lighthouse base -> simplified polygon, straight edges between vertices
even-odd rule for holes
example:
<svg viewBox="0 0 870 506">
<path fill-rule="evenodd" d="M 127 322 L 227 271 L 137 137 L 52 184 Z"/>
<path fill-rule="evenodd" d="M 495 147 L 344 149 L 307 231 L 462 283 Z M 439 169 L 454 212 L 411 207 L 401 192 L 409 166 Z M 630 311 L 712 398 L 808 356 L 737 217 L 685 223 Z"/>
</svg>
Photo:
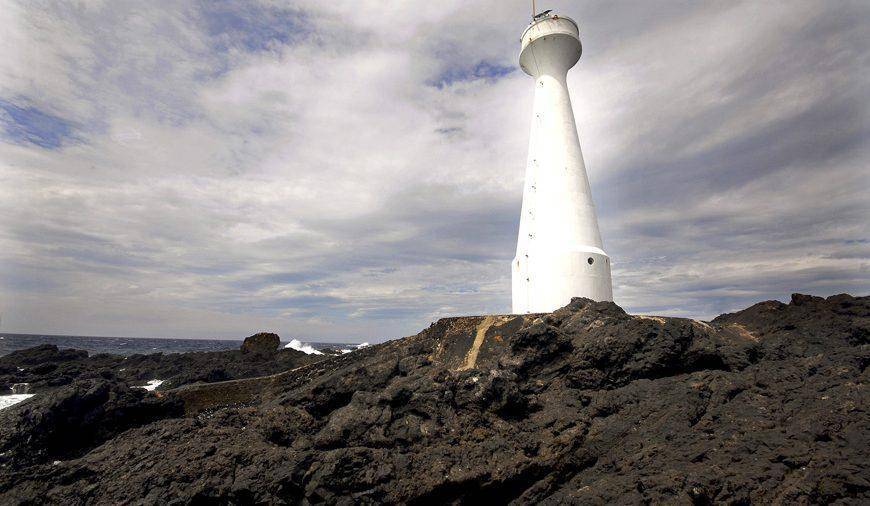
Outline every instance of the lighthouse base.
<svg viewBox="0 0 870 506">
<path fill-rule="evenodd" d="M 581 249 L 565 251 L 545 252 L 537 252 L 531 251 L 517 255 L 512 264 L 512 313 L 518 314 L 551 312 L 568 304 L 572 297 L 584 297 L 597 301 L 612 301 L 612 283 L 609 257 L 599 248 L 587 247 Z"/>
</svg>

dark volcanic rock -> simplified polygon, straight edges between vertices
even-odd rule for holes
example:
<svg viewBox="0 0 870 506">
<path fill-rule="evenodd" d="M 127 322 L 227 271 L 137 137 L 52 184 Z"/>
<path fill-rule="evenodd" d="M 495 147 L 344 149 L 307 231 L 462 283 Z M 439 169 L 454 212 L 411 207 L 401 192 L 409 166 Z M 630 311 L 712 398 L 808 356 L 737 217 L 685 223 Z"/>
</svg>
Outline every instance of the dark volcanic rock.
<svg viewBox="0 0 870 506">
<path fill-rule="evenodd" d="M 280 345 L 280 339 L 278 334 L 261 332 L 253 335 L 246 338 L 241 346 L 241 352 L 245 354 L 251 353 L 265 355 L 270 355 L 274 354 Z"/>
<path fill-rule="evenodd" d="M 64 459 L 78 456 L 127 429 L 146 424 L 159 419 L 179 416 L 183 411 L 183 406 L 175 399 L 158 397 L 142 389 L 132 389 L 119 381 L 97 380 L 79 380 L 54 392 L 41 395 L 27 402 L 0 412 L 0 462 L 5 468 L 14 463 L 17 468 L 26 463 L 42 462 L 51 459 Z"/>
<path fill-rule="evenodd" d="M 161 419 L 121 432 L 110 430 L 71 453 L 79 456 L 58 464 L 5 462 L 0 474 L 0 503 L 410 503 L 414 504 L 499 503 L 734 503 L 867 503 L 870 498 L 870 421 L 866 383 L 870 349 L 870 298 L 841 295 L 823 299 L 797 295 L 789 305 L 768 301 L 707 323 L 685 319 L 631 316 L 615 305 L 579 299 L 549 315 L 444 318 L 418 335 L 314 363 L 269 379 L 251 402 L 209 409 L 193 417 Z M 39 439 L 33 449 L 51 447 Z"/>
<path fill-rule="evenodd" d="M 65 349 L 60 351 L 55 345 L 41 345 L 27 349 L 15 351 L 7 355 L 0 357 L 0 391 L 9 391 L 14 384 L 27 383 L 33 388 L 45 387 L 55 387 L 71 383 L 73 379 L 80 376 L 93 377 L 98 374 L 97 368 L 81 366 L 88 358 L 88 353 L 83 350 Z"/>
<path fill-rule="evenodd" d="M 88 354 L 86 351 L 82 350 L 69 349 L 59 350 L 56 346 L 45 344 L 22 350 L 15 351 L 3 357 L 4 362 L 14 363 L 21 366 L 31 366 L 49 363 L 55 363 L 79 360 L 87 358 Z"/>
<path fill-rule="evenodd" d="M 165 380 L 160 389 L 166 389 L 199 382 L 215 382 L 273 374 L 324 359 L 323 355 L 309 355 L 293 349 L 277 349 L 277 345 L 272 345 L 268 352 L 245 353 L 239 350 L 166 354 L 158 353 L 146 355 L 136 354 L 127 357 L 104 354 L 89 356 L 86 351 L 69 349 L 59 350 L 55 345 L 42 345 L 30 349 L 17 351 L 0 358 L 0 391 L 8 391 L 15 384 L 28 383 L 30 392 L 37 393 L 70 384 L 77 380 L 116 378 L 134 385 L 142 385 L 153 379 Z M 257 350 L 266 350 L 268 343 L 279 338 L 273 334 L 259 334 L 255 341 L 261 345 Z"/>
</svg>

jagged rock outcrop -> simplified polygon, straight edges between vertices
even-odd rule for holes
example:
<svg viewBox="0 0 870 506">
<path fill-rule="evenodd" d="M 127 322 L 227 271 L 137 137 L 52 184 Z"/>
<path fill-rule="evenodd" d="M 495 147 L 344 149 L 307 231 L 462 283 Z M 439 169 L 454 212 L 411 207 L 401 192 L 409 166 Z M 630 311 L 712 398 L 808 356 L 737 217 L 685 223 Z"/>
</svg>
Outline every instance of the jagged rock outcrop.
<svg viewBox="0 0 870 506">
<path fill-rule="evenodd" d="M 3 418 L 0 424 L 0 465 L 21 467 L 27 464 L 77 457 L 127 429 L 140 426 L 159 419 L 177 417 L 183 413 L 183 405 L 176 399 L 154 396 L 142 389 L 131 389 L 126 384 L 102 379 L 80 380 L 49 393 L 16 416 Z"/>
<path fill-rule="evenodd" d="M 866 367 L 870 357 L 870 298 L 841 295 L 825 299 L 795 296 L 789 305 L 768 301 L 709 322 L 628 315 L 614 304 L 575 299 L 568 306 L 548 315 L 444 318 L 417 335 L 326 360 L 274 376 L 249 401 L 222 406 L 217 402 L 195 414 L 144 422 L 78 454 L 54 465 L 46 460 L 23 465 L 0 463 L 0 502 L 97 503 L 414 503 L 418 504 L 497 503 L 866 503 L 870 498 L 870 425 Z M 0 413 L 0 427 L 22 413 L 34 399 Z M 188 402 L 168 390 L 163 397 Z"/>
</svg>

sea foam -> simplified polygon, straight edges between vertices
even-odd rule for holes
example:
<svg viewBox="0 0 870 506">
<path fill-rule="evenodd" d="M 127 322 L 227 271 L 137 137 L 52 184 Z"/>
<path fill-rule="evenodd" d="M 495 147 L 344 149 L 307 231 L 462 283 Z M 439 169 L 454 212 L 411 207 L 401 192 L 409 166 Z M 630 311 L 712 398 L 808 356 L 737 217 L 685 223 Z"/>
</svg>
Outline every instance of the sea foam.
<svg viewBox="0 0 870 506">
<path fill-rule="evenodd" d="M 309 344 L 300 341 L 296 339 L 292 339 L 289 343 L 285 345 L 285 348 L 292 349 L 303 352 L 310 355 L 322 355 L 322 353 Z"/>
<path fill-rule="evenodd" d="M 138 388 L 144 388 L 144 389 L 149 391 L 153 391 L 161 385 L 164 381 L 165 380 L 153 379 L 154 380 L 149 380 L 146 385 L 135 386 Z"/>
<path fill-rule="evenodd" d="M 349 353 L 365 347 L 370 346 L 370 343 L 366 342 L 353 346 L 353 349 L 342 349 L 339 351 L 343 354 Z"/>
<path fill-rule="evenodd" d="M 14 394 L 10 395 L 0 395 L 0 410 L 10 407 L 34 396 L 36 394 Z"/>
</svg>

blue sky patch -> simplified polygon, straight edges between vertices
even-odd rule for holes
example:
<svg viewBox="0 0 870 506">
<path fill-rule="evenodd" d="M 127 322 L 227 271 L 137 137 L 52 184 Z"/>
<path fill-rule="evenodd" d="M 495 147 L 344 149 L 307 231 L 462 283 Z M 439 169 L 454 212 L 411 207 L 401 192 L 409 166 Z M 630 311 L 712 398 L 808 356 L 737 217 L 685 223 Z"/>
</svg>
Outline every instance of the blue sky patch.
<svg viewBox="0 0 870 506">
<path fill-rule="evenodd" d="M 52 149 L 59 148 L 64 142 L 73 138 L 73 124 L 57 116 L 51 115 L 31 106 L 20 106 L 0 98 L 0 126 L 2 126 L 2 139 L 19 144 L 34 144 L 43 148 Z"/>
<path fill-rule="evenodd" d="M 436 77 L 426 83 L 432 86 L 441 89 L 456 82 L 484 79 L 493 81 L 503 77 L 515 71 L 515 66 L 504 66 L 484 60 L 473 66 L 467 67 L 449 67 Z"/>
<path fill-rule="evenodd" d="M 208 2 L 202 5 L 202 15 L 205 21 L 207 32 L 214 38 L 217 49 L 224 51 L 235 48 L 242 49 L 253 52 L 271 49 L 276 44 L 290 44 L 302 38 L 310 32 L 309 24 L 303 12 L 293 9 L 269 7 L 245 1 L 237 2 L 224 0 L 216 2 Z"/>
</svg>

